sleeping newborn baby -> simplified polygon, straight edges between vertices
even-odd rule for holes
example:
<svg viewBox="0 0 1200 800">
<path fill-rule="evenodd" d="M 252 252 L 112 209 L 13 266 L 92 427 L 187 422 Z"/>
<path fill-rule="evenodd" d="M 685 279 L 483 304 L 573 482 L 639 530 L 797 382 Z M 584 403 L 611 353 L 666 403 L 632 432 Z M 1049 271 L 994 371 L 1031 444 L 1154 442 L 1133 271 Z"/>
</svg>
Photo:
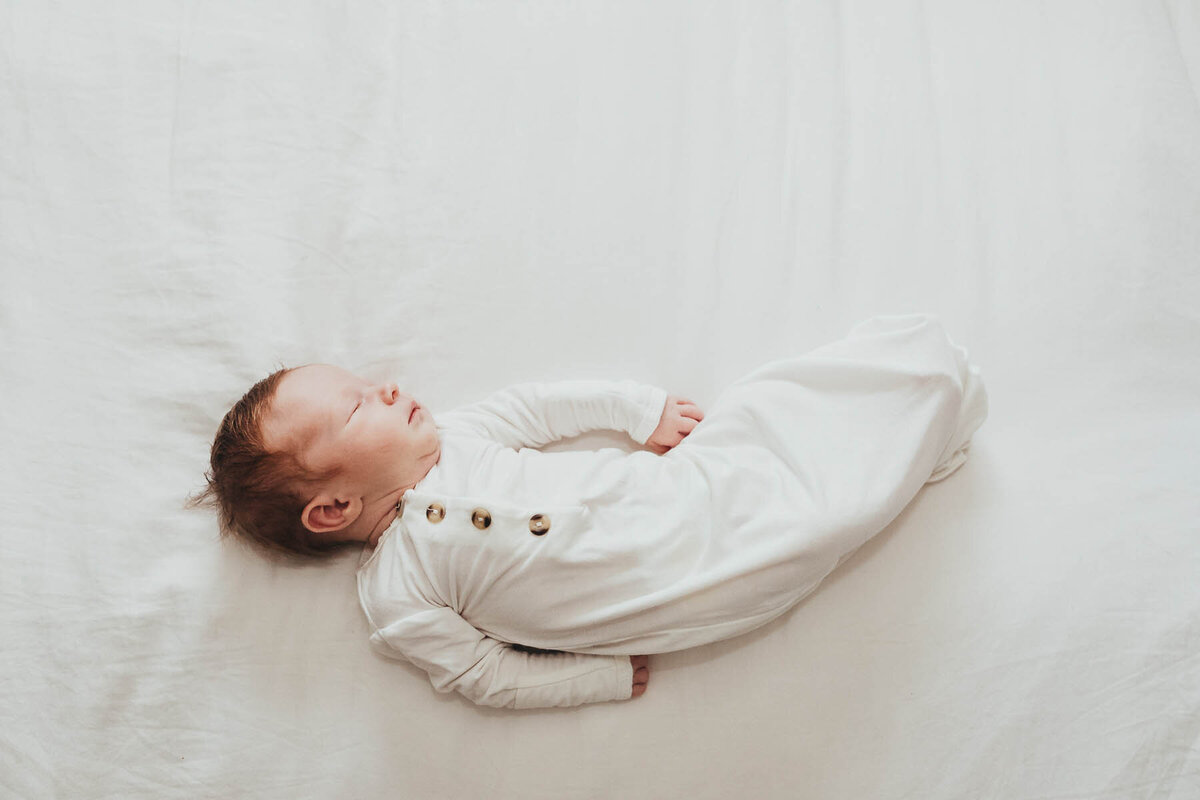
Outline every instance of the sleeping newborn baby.
<svg viewBox="0 0 1200 800">
<path fill-rule="evenodd" d="M 971 436 L 987 415 L 986 395 L 977 370 L 930 316 L 872 318 L 839 341 L 807 354 L 769 362 L 726 388 L 706 415 L 692 402 L 632 381 L 570 381 L 514 385 L 472 405 L 435 415 L 392 384 L 373 384 L 335 367 L 317 364 L 278 372 L 255 385 L 224 419 L 214 442 L 206 497 L 219 504 L 223 530 L 277 551 L 316 556 L 352 542 L 366 544 L 356 580 L 374 649 L 423 668 L 438 691 L 456 690 L 479 704 L 520 708 L 571 705 L 639 696 L 649 679 L 645 654 L 679 650 L 735 636 L 770 622 L 812 591 L 839 562 L 894 519 L 924 484 L 946 477 L 963 463 Z M 594 429 L 618 429 L 649 449 L 544 453 L 535 448 Z"/>
</svg>

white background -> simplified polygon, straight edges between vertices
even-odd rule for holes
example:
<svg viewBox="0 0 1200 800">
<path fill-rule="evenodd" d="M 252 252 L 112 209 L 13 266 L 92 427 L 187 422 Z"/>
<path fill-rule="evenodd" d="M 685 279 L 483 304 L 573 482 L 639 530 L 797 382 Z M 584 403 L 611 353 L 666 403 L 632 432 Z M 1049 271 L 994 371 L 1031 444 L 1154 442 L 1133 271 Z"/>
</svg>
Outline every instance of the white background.
<svg viewBox="0 0 1200 800">
<path fill-rule="evenodd" d="M 1200 796 L 1200 188 L 1200 9 L 1196 2 L 692 2 L 610 3 L 6 2 L 0 11 L 0 794 L 17 797 L 810 798 L 1186 798 Z M 214 515 L 181 507 L 200 486 L 217 421 L 248 386 L 281 363 L 330 362 L 402 384 L 436 413 L 522 379 L 635 378 L 707 404 L 749 368 L 839 338 L 861 318 L 910 311 L 933 311 L 985 372 L 992 410 L 962 471 L 926 491 L 792 614 L 742 639 L 655 658 L 644 698 L 565 711 L 493 712 L 433 691 L 420 671 L 371 654 L 353 586 L 354 554 L 311 569 L 275 566 L 217 538 Z M 630 444 L 602 435 L 566 447 Z"/>
</svg>

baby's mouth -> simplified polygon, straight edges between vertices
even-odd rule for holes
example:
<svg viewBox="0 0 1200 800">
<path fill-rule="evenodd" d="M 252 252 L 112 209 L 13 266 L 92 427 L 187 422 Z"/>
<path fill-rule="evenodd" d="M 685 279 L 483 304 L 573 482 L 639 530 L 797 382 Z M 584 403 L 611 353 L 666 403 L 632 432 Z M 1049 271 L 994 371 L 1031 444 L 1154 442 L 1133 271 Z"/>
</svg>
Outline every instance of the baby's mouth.
<svg viewBox="0 0 1200 800">
<path fill-rule="evenodd" d="M 411 423 L 417 412 L 420 407 L 416 404 L 414 404 L 409 417 L 408 422 Z"/>
</svg>

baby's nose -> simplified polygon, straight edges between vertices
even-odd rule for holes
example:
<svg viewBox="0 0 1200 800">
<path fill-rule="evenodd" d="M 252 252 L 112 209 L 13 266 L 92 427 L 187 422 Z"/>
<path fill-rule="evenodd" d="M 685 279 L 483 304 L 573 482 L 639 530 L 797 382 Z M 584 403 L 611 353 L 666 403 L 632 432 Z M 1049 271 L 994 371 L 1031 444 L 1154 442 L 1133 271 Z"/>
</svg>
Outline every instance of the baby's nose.
<svg viewBox="0 0 1200 800">
<path fill-rule="evenodd" d="M 399 398 L 399 391 L 398 386 L 394 383 L 385 383 L 380 388 L 380 395 L 382 400 L 388 404 L 393 404 Z"/>
</svg>

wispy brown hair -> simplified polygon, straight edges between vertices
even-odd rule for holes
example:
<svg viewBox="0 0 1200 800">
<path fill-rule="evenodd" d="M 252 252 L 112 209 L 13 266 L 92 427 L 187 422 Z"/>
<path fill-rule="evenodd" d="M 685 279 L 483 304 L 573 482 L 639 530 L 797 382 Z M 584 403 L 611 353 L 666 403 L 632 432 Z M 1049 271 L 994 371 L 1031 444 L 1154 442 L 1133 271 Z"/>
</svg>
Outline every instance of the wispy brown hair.
<svg viewBox="0 0 1200 800">
<path fill-rule="evenodd" d="M 205 475 L 207 487 L 188 501 L 188 507 L 207 506 L 218 510 L 222 537 L 238 537 L 269 557 L 287 557 L 307 559 L 330 555 L 343 548 L 344 543 L 326 541 L 310 532 L 301 522 L 302 511 L 311 498 L 305 489 L 332 476 L 312 474 L 291 452 L 267 450 L 262 431 L 263 420 L 269 412 L 279 383 L 291 369 L 283 367 L 253 385 L 223 418 L 211 447 L 210 469 Z"/>
</svg>

